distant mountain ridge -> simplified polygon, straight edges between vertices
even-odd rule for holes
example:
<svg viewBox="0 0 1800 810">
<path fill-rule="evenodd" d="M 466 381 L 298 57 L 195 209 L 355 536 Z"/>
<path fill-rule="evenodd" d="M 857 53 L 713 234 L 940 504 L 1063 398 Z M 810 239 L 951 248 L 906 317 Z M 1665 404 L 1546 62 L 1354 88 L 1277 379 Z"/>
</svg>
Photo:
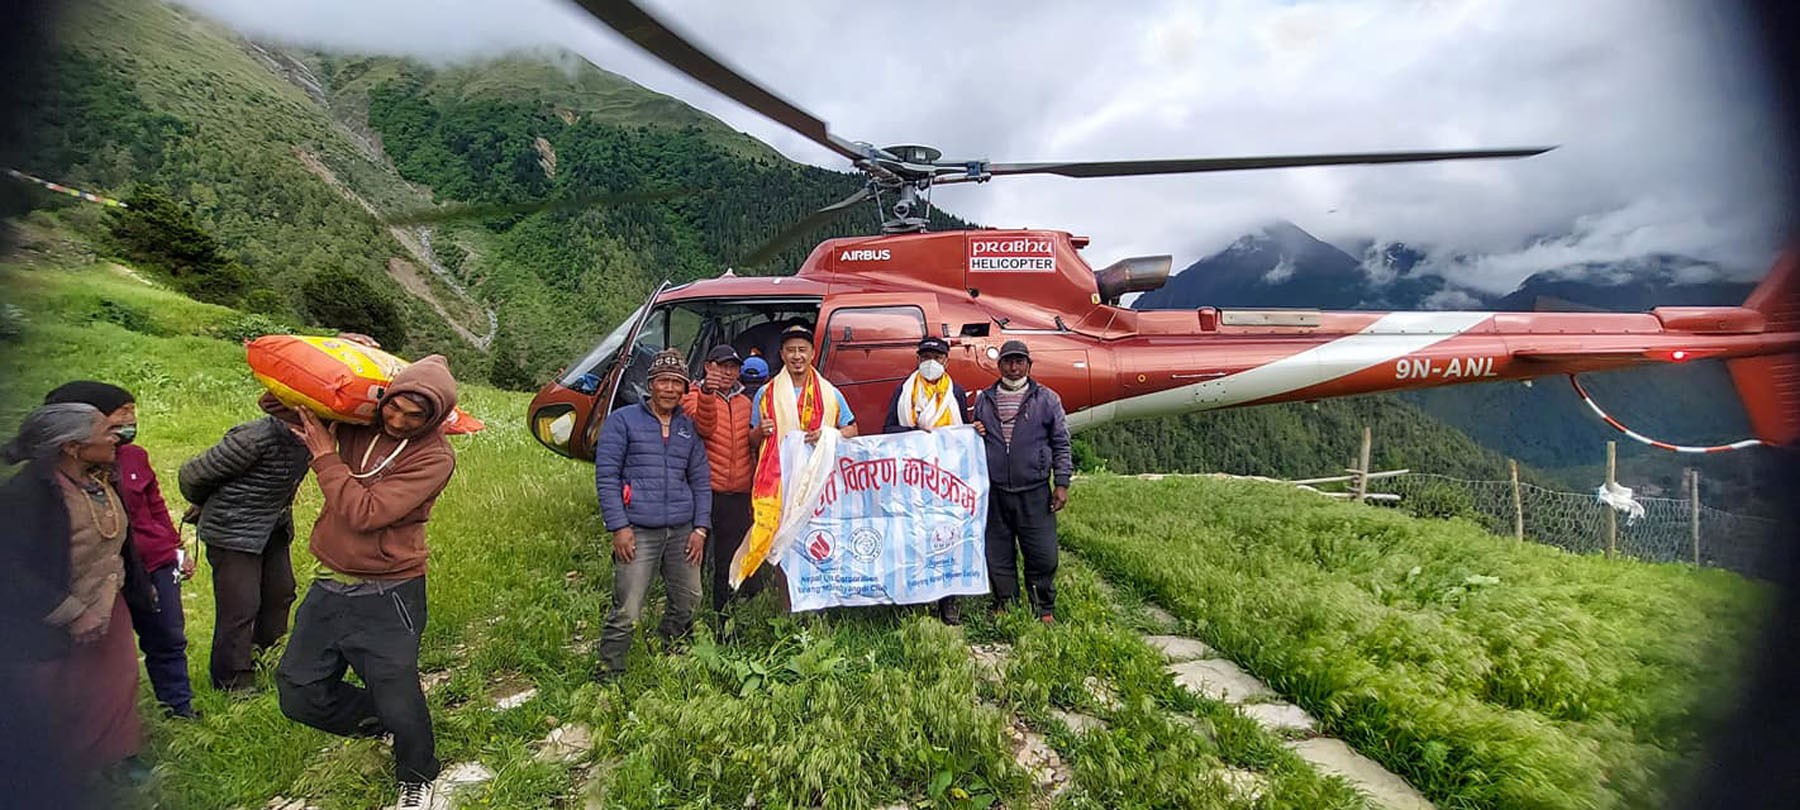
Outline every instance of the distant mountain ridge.
<svg viewBox="0 0 1800 810">
<path fill-rule="evenodd" d="M 1726 279 L 1724 271 L 1710 262 L 1672 254 L 1652 254 L 1623 261 L 1578 263 L 1534 273 L 1509 294 L 1497 296 L 1443 277 L 1426 252 L 1401 242 L 1364 243 L 1360 258 L 1309 233 L 1290 222 L 1277 221 L 1243 236 L 1222 250 L 1201 258 L 1179 272 L 1161 289 L 1142 294 L 1133 305 L 1137 310 L 1198 307 L 1297 306 L 1347 310 L 1460 309 L 1523 311 L 1569 304 L 1616 311 L 1642 311 L 1658 305 L 1719 305 L 1740 303 L 1755 285 Z"/>
</svg>

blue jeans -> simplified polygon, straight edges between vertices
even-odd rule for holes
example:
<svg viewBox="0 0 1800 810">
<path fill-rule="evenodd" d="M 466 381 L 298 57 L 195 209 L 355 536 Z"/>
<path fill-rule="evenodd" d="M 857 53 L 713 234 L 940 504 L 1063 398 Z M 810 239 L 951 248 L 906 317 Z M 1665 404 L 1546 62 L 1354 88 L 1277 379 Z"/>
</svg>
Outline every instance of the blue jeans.
<svg viewBox="0 0 1800 810">
<path fill-rule="evenodd" d="M 667 596 L 667 604 L 658 629 L 659 635 L 666 639 L 682 637 L 690 632 L 695 609 L 701 595 L 701 565 L 685 560 L 687 541 L 693 530 L 691 523 L 679 526 L 663 528 L 634 527 L 635 547 L 632 563 L 621 562 L 615 554 L 613 561 L 613 604 L 601 636 L 598 653 L 602 667 L 611 672 L 622 672 L 636 622 L 640 616 L 653 576 L 660 571 Z"/>
<path fill-rule="evenodd" d="M 186 653 L 187 643 L 178 567 L 172 563 L 149 574 L 158 596 L 158 610 L 154 612 L 131 610 L 131 619 L 157 700 L 171 714 L 184 715 L 191 713 L 192 694 Z"/>
</svg>

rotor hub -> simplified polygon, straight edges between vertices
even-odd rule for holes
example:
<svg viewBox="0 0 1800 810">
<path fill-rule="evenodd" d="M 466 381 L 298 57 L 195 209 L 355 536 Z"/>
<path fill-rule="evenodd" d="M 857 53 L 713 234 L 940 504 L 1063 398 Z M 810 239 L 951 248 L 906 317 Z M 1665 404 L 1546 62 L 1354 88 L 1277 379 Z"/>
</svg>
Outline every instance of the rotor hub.
<svg viewBox="0 0 1800 810">
<path fill-rule="evenodd" d="M 942 156 L 942 151 L 927 145 L 903 144 L 885 147 L 883 151 L 906 163 L 921 164 L 930 164 L 939 160 Z"/>
</svg>

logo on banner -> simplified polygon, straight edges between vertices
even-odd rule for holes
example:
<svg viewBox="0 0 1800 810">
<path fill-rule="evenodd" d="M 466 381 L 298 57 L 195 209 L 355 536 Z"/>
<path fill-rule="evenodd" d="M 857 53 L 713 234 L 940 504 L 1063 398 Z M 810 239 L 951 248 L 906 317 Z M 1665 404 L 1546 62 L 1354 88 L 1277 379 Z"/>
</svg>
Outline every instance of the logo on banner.
<svg viewBox="0 0 1800 810">
<path fill-rule="evenodd" d="M 968 267 L 970 271 L 987 272 L 1055 272 L 1056 265 L 1053 239 L 1032 237 L 1028 238 L 975 238 L 968 241 Z"/>
<path fill-rule="evenodd" d="M 850 538 L 850 550 L 853 557 L 861 563 L 871 563 L 880 557 L 882 535 L 875 529 L 865 527 L 854 530 Z"/>
<path fill-rule="evenodd" d="M 830 532 L 821 529 L 814 531 L 807 536 L 805 547 L 807 555 L 814 563 L 823 563 L 831 558 L 835 550 L 835 539 Z"/>
<path fill-rule="evenodd" d="M 938 523 L 931 531 L 929 538 L 929 544 L 930 554 L 934 556 L 945 554 L 955 547 L 961 541 L 962 531 L 957 527 L 948 523 Z"/>
</svg>

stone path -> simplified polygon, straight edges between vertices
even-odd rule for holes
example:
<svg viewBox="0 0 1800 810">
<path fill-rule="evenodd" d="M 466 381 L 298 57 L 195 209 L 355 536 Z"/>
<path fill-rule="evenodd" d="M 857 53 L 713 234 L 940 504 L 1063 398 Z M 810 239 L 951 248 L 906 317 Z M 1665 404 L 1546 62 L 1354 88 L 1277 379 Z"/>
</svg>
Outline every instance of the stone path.
<svg viewBox="0 0 1800 810">
<path fill-rule="evenodd" d="M 1372 805 L 1385 810 L 1433 810 L 1434 806 L 1403 779 L 1336 739 L 1320 736 L 1317 720 L 1299 707 L 1281 700 L 1278 694 L 1201 640 L 1176 634 L 1183 625 L 1178 618 L 1146 600 L 1140 610 L 1169 634 L 1146 635 L 1144 641 L 1164 654 L 1167 670 L 1177 684 L 1203 697 L 1232 705 L 1244 716 L 1281 740 L 1301 759 L 1323 774 L 1339 776 L 1370 799 Z M 1252 800 L 1267 789 L 1267 778 L 1250 770 L 1228 769 L 1222 778 L 1238 800 Z M 1096 582 L 1117 609 L 1120 604 L 1113 586 L 1102 577 Z M 1202 720 L 1183 715 L 1173 718 L 1201 731 Z"/>
<path fill-rule="evenodd" d="M 1429 810 L 1434 806 L 1404 780 L 1336 739 L 1318 736 L 1318 722 L 1298 706 L 1281 701 L 1274 691 L 1199 640 L 1175 635 L 1146 636 L 1146 642 L 1164 652 L 1168 670 L 1176 683 L 1203 697 L 1233 705 L 1238 711 L 1271 733 L 1286 740 L 1288 748 L 1323 774 L 1339 776 L 1368 796 L 1374 806 L 1391 810 Z M 1227 784 L 1244 776 L 1228 776 Z"/>
<path fill-rule="evenodd" d="M 1031 776 L 1040 796 L 1032 807 L 1050 807 L 1055 798 L 1067 791 L 1073 784 L 1072 771 L 1045 738 L 1015 715 L 1011 717 L 1007 732 L 1013 757 L 1016 763 Z M 1007 643 L 971 644 L 968 649 L 976 664 L 978 677 L 990 682 L 998 683 L 1013 649 Z M 1104 723 L 1097 718 L 1073 713 L 1058 712 L 1058 719 L 1078 733 L 1088 728 L 1104 727 Z"/>
<path fill-rule="evenodd" d="M 1009 729 L 1015 761 L 1031 775 L 1041 794 L 1032 808 L 1050 807 L 1057 797 L 1074 786 L 1072 771 L 1045 739 L 1015 716 Z M 1268 790 L 1269 780 L 1265 775 L 1248 770 L 1226 767 L 1219 772 L 1219 778 L 1237 802 L 1254 802 Z M 1011 646 L 1006 644 L 971 644 L 968 651 L 976 663 L 979 676 L 991 682 L 999 682 L 1011 653 Z M 1076 735 L 1109 728 L 1106 721 L 1084 713 L 1057 708 L 1050 711 L 1052 716 Z M 1118 711 L 1121 705 L 1112 687 L 1095 675 L 1083 679 L 1083 688 L 1099 705 L 1110 711 Z M 1184 714 L 1170 716 L 1172 721 L 1210 739 L 1213 735 L 1210 722 Z M 1198 648 L 1211 652 L 1201 643 Z M 1190 639 L 1183 639 L 1192 644 L 1200 644 Z M 892 806 L 904 810 L 905 805 Z"/>
</svg>

